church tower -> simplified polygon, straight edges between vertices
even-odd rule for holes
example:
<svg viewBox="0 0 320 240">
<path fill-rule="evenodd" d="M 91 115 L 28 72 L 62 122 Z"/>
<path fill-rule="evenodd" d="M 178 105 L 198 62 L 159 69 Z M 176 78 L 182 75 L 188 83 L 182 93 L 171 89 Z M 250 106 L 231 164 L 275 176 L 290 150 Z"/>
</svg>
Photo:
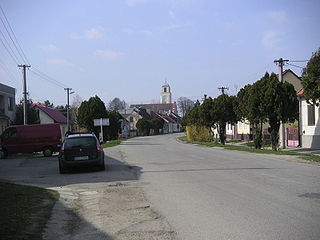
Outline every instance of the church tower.
<svg viewBox="0 0 320 240">
<path fill-rule="evenodd" d="M 171 92 L 169 84 L 166 81 L 165 83 L 162 87 L 161 92 L 161 98 L 160 100 L 162 104 L 170 104 L 172 103 Z"/>
</svg>

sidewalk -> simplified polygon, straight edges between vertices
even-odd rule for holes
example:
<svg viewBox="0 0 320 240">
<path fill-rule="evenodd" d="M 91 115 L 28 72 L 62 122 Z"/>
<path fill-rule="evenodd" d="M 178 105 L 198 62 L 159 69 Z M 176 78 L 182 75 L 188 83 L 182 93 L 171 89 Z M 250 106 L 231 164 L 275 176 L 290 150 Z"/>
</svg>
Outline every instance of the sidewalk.
<svg viewBox="0 0 320 240">
<path fill-rule="evenodd" d="M 287 148 L 282 150 L 282 151 L 295 152 L 305 154 L 310 154 L 319 155 L 320 157 L 320 148 L 309 148 L 293 147 L 287 147 Z"/>
<path fill-rule="evenodd" d="M 292 147 L 288 147 L 287 145 L 286 149 L 281 149 L 281 151 L 294 152 L 295 152 L 303 154 L 308 154 L 319 155 L 320 157 L 320 147 L 318 148 L 310 148 Z M 238 142 L 234 143 L 227 143 L 231 145 L 241 146 L 245 146 L 244 143 L 246 142 Z M 263 149 L 267 149 L 271 150 L 271 147 L 268 147 L 266 148 Z"/>
</svg>

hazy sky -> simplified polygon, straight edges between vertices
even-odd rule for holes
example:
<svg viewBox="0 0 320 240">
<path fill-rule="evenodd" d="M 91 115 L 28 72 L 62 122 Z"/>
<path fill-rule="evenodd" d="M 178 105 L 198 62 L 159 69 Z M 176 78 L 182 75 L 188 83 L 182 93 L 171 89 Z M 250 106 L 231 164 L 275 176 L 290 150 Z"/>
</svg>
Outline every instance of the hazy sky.
<svg viewBox="0 0 320 240">
<path fill-rule="evenodd" d="M 219 93 L 218 87 L 229 87 L 228 94 L 235 94 L 240 88 L 261 78 L 265 72 L 279 71 L 273 61 L 281 57 L 291 60 L 308 60 L 312 53 L 320 47 L 320 0 L 234 1 L 191 0 L 59 0 L 0 0 L 1 5 L 32 68 L 27 72 L 28 90 L 34 102 L 49 100 L 56 105 L 66 104 L 66 95 L 63 87 L 70 87 L 85 100 L 97 94 L 106 104 L 116 96 L 130 103 L 148 103 L 160 100 L 160 89 L 165 80 L 171 85 L 174 100 L 182 96 L 196 100 L 206 94 L 215 98 Z M 22 97 L 22 74 L 0 41 L 0 82 L 17 88 L 17 100 Z M 36 74 L 39 70 L 61 83 L 59 84 L 40 77 Z M 11 42 L 0 20 L 0 29 L 10 44 Z M 285 65 L 285 69 L 290 67 L 299 76 L 302 69 Z M 307 63 L 292 63 L 303 67 Z M 0 39 L 4 40 L 0 32 Z M 1 11 L 0 16 L 4 20 Z"/>
</svg>

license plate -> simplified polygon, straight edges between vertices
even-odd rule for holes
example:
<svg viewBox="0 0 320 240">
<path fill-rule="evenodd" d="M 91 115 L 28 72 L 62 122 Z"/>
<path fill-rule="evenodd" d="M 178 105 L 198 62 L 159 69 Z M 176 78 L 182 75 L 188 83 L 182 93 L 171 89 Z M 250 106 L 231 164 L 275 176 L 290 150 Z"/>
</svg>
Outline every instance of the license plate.
<svg viewBox="0 0 320 240">
<path fill-rule="evenodd" d="M 74 160 L 88 160 L 89 159 L 88 156 L 82 156 L 78 157 L 74 157 Z"/>
</svg>

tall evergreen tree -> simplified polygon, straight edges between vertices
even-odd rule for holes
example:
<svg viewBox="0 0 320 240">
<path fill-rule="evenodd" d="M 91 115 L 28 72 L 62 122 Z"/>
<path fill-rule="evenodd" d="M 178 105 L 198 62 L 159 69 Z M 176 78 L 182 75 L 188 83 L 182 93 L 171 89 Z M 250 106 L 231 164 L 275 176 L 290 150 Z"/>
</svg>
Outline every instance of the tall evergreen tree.
<svg viewBox="0 0 320 240">
<path fill-rule="evenodd" d="M 320 47 L 319 50 L 312 54 L 312 56 L 308 62 L 306 68 L 303 69 L 302 78 L 302 83 L 304 90 L 304 95 L 306 99 L 309 103 L 315 104 L 318 106 L 320 103 Z"/>
</svg>

